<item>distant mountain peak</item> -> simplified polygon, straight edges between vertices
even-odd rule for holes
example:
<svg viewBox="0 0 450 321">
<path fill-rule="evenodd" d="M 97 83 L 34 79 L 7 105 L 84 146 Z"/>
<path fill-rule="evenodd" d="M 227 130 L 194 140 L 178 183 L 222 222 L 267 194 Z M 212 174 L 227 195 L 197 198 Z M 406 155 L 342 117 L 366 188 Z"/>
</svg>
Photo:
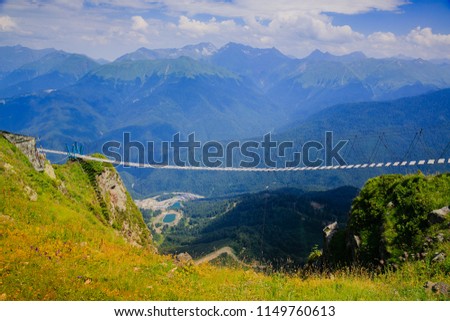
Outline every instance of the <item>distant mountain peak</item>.
<svg viewBox="0 0 450 321">
<path fill-rule="evenodd" d="M 180 50 L 192 50 L 201 54 L 204 56 L 208 56 L 213 55 L 216 51 L 217 53 L 217 49 L 212 43 L 206 42 L 202 42 L 194 45 L 187 45 L 181 48 Z"/>
<path fill-rule="evenodd" d="M 198 44 L 192 45 L 187 45 L 181 48 L 150 49 L 142 47 L 131 53 L 126 54 L 115 60 L 118 61 L 130 61 L 145 60 L 168 59 L 176 59 L 185 56 L 191 58 L 195 60 L 199 60 L 211 56 L 217 52 L 217 48 L 212 44 L 207 42 L 203 42 Z"/>
<path fill-rule="evenodd" d="M 232 48 L 253 48 L 247 45 L 242 44 L 234 42 L 229 42 L 220 49 L 222 50 Z"/>
<path fill-rule="evenodd" d="M 281 57 L 286 57 L 279 50 L 274 47 L 270 48 L 255 48 L 250 46 L 232 42 L 228 43 L 218 50 L 219 53 L 227 52 L 231 52 L 235 54 L 240 52 L 249 57 L 255 57 L 263 55 L 270 55 L 268 54 L 275 55 Z"/>
<path fill-rule="evenodd" d="M 363 52 L 359 51 L 353 52 L 345 55 L 339 56 L 334 55 L 328 52 L 323 52 L 318 49 L 315 49 L 311 54 L 304 58 L 304 60 L 315 61 L 337 61 L 346 62 L 358 60 L 367 59 L 367 57 Z"/>
<path fill-rule="evenodd" d="M 134 52 L 146 52 L 151 51 L 151 50 L 145 47 L 141 47 L 139 48 Z"/>
<path fill-rule="evenodd" d="M 14 46 L 8 46 L 0 47 L 0 72 L 10 72 L 24 65 L 35 61 L 43 57 L 48 54 L 57 51 L 52 48 L 34 50 L 23 46 L 19 44 Z"/>
<path fill-rule="evenodd" d="M 316 49 L 308 55 L 305 59 L 306 60 L 330 60 L 330 58 L 334 57 L 336 57 L 331 54 L 327 52 L 323 52 L 318 49 Z"/>
</svg>

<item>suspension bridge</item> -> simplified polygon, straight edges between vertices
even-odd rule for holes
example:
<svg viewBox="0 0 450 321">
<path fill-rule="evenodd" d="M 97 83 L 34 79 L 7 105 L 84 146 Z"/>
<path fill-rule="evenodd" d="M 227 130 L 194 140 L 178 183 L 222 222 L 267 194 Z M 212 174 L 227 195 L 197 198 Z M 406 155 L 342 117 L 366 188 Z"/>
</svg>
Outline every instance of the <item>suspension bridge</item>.
<svg viewBox="0 0 450 321">
<path fill-rule="evenodd" d="M 428 166 L 438 166 L 443 167 L 450 164 L 450 159 L 447 154 L 450 150 L 450 131 L 440 138 L 440 145 L 435 140 L 436 136 L 431 129 L 426 131 L 433 136 L 425 138 L 425 130 L 421 129 L 416 131 L 411 141 L 405 139 L 405 133 L 398 133 L 399 137 L 394 137 L 395 131 L 369 135 L 361 133 L 349 135 L 348 145 L 343 155 L 345 159 L 351 158 L 350 164 L 335 164 L 328 166 L 279 166 L 267 167 L 205 166 L 182 166 L 170 164 L 157 164 L 141 162 L 127 162 L 111 159 L 86 155 L 83 150 L 83 146 L 76 143 L 70 148 L 66 144 L 66 151 L 45 148 L 41 147 L 37 149 L 39 153 L 65 156 L 65 158 L 95 161 L 130 168 L 143 168 L 190 171 L 213 171 L 242 172 L 285 172 L 308 171 L 353 170 L 392 168 L 400 168 Z M 421 148 L 421 153 L 414 153 L 415 148 Z M 373 148 L 368 148 L 369 142 L 372 137 L 372 144 Z M 383 160 L 378 156 L 383 151 Z M 405 147 L 401 155 L 398 154 L 402 151 L 401 145 Z"/>
<path fill-rule="evenodd" d="M 301 171 L 333 170 L 356 169 L 399 167 L 416 166 L 431 165 L 441 165 L 450 164 L 450 158 L 429 159 L 402 161 L 380 162 L 344 165 L 310 167 L 306 166 L 298 167 L 285 167 L 281 168 L 273 167 L 266 167 L 262 168 L 258 167 L 251 167 L 247 168 L 243 167 L 217 167 L 195 166 L 158 165 L 134 162 L 126 162 L 96 157 L 75 153 L 71 153 L 69 157 L 73 158 L 108 163 L 115 165 L 127 167 L 160 169 L 179 170 L 204 171 L 244 171 L 248 172 Z M 37 149 L 40 153 L 61 155 L 68 156 L 68 152 L 42 148 Z"/>
</svg>

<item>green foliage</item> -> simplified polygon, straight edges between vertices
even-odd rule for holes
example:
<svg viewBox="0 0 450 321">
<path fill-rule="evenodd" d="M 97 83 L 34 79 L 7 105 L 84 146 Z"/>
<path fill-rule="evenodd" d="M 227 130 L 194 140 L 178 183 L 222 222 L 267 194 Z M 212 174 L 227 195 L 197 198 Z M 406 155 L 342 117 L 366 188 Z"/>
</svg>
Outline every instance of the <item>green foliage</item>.
<svg viewBox="0 0 450 321">
<path fill-rule="evenodd" d="M 103 163 L 94 161 L 86 161 L 80 160 L 79 162 L 84 171 L 87 175 L 90 183 L 95 192 L 97 200 L 100 205 L 101 209 L 101 215 L 100 220 L 101 218 L 106 225 L 110 219 L 110 213 L 109 215 L 108 207 L 104 199 L 97 182 L 96 177 L 102 173 L 104 168 Z"/>
<path fill-rule="evenodd" d="M 440 204 L 433 204 L 426 190 L 427 180 L 421 175 L 418 176 L 399 183 L 393 189 L 393 203 L 396 208 L 392 213 L 392 217 L 394 228 L 396 235 L 392 241 L 396 245 L 402 249 L 407 250 L 419 250 L 423 241 L 423 233 L 427 226 L 427 214 Z"/>
<path fill-rule="evenodd" d="M 230 198 L 208 199 L 203 199 L 185 203 L 183 210 L 187 224 L 179 224 L 173 227 L 165 233 L 165 239 L 159 248 L 164 253 L 188 252 L 194 257 L 200 257 L 224 246 L 231 246 L 241 259 L 247 262 L 258 261 L 271 266 L 275 269 L 294 269 L 306 262 L 312 246 L 322 241 L 322 230 L 325 222 L 331 222 L 337 220 L 344 226 L 348 218 L 348 213 L 352 199 L 357 194 L 357 189 L 349 187 L 345 187 L 325 192 L 316 192 L 306 193 L 300 190 L 289 189 L 243 195 Z"/>
<path fill-rule="evenodd" d="M 155 216 L 155 212 L 149 209 L 140 209 L 141 212 L 144 220 L 146 223 L 147 224 L 151 223 L 151 218 Z"/>
<path fill-rule="evenodd" d="M 318 261 L 322 256 L 322 250 L 320 250 L 318 245 L 316 243 L 311 250 L 310 254 L 308 256 L 307 262 L 310 264 Z"/>
<path fill-rule="evenodd" d="M 432 210 L 441 208 L 450 204 L 450 173 L 432 176 L 426 176 L 419 174 L 403 176 L 399 175 L 386 175 L 369 180 L 353 203 L 349 223 L 349 230 L 361 237 L 361 245 L 359 251 L 360 258 L 363 262 L 372 263 L 374 259 L 390 259 L 396 262 L 398 255 L 405 253 L 423 253 L 425 239 L 432 231 L 427 220 L 427 216 Z"/>
</svg>

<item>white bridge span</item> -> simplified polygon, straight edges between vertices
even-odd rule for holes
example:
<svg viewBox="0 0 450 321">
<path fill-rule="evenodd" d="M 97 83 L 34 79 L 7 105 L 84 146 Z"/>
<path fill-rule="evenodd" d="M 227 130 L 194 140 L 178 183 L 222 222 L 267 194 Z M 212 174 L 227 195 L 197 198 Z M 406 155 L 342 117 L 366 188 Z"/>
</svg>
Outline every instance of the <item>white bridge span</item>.
<svg viewBox="0 0 450 321">
<path fill-rule="evenodd" d="M 133 162 L 120 162 L 113 160 L 95 157 L 79 154 L 70 153 L 70 157 L 87 160 L 95 161 L 128 167 L 179 170 L 212 171 L 242 171 L 253 172 L 304 171 L 331 170 L 350 169 L 358 169 L 390 167 L 420 166 L 427 165 L 441 165 L 450 164 L 450 158 L 446 158 L 419 160 L 399 161 L 372 163 L 355 164 L 347 165 L 325 166 L 315 167 L 290 167 L 278 168 L 274 167 L 270 168 L 256 168 L 234 167 L 201 167 L 187 166 L 165 165 L 159 165 L 145 164 Z M 63 155 L 68 156 L 69 152 L 40 148 L 37 149 L 41 153 Z"/>
</svg>

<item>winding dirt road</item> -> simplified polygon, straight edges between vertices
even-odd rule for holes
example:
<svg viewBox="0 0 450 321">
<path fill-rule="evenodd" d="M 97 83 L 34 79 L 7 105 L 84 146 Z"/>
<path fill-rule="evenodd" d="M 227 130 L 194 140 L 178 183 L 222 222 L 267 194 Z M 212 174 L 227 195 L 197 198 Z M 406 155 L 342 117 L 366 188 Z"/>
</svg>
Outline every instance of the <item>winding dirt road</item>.
<svg viewBox="0 0 450 321">
<path fill-rule="evenodd" d="M 231 247 L 225 246 L 215 251 L 210 253 L 203 257 L 195 261 L 195 264 L 200 264 L 208 262 L 216 258 L 225 253 L 231 257 L 235 260 L 240 263 L 242 263 L 234 253 L 233 249 Z"/>
</svg>

